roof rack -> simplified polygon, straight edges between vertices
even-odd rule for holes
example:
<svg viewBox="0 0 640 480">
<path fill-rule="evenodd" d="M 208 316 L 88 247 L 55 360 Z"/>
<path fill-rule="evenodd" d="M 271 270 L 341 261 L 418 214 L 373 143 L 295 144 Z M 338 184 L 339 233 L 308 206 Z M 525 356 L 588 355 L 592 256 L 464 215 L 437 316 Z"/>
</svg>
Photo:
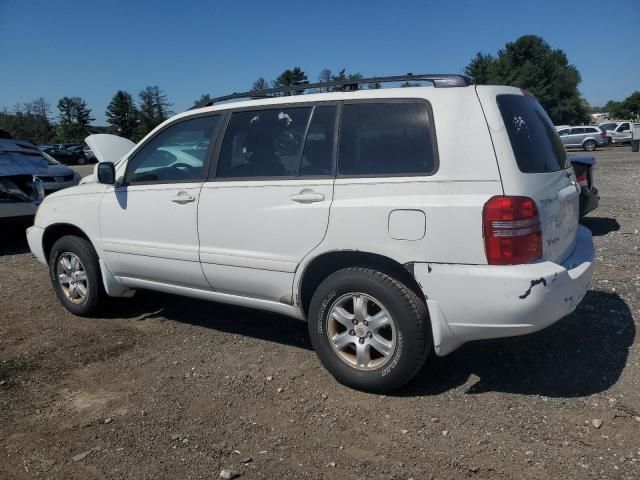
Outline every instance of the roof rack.
<svg viewBox="0 0 640 480">
<path fill-rule="evenodd" d="M 296 92 L 312 89 L 338 87 L 344 87 L 344 91 L 357 91 L 360 84 L 368 84 L 413 81 L 428 81 L 433 83 L 434 87 L 442 88 L 445 87 L 464 87 L 472 84 L 471 80 L 467 77 L 463 75 L 451 74 L 415 74 L 409 73 L 405 75 L 349 79 L 336 81 L 315 83 L 301 82 L 295 85 L 236 93 L 218 97 L 192 107 L 188 110 L 210 106 L 216 103 L 234 99 L 247 98 L 271 98 L 275 94 L 284 94 Z"/>
</svg>

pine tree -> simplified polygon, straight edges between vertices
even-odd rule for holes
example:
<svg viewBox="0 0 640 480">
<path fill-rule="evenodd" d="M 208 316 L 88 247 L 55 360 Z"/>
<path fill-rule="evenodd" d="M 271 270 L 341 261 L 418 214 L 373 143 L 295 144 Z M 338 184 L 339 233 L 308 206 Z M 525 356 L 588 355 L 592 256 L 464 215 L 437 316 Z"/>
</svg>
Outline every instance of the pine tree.
<svg viewBox="0 0 640 480">
<path fill-rule="evenodd" d="M 107 107 L 105 114 L 107 121 L 111 126 L 111 131 L 120 136 L 127 138 L 132 138 L 136 126 L 137 116 L 137 110 L 134 104 L 132 96 L 126 91 L 118 90 Z"/>
</svg>

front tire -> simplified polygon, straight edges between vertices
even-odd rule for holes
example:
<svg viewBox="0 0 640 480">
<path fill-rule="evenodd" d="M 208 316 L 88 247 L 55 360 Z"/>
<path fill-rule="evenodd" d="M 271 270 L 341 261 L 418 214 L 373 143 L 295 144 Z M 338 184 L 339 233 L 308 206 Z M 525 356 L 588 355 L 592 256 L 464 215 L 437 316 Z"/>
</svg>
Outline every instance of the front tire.
<svg viewBox="0 0 640 480">
<path fill-rule="evenodd" d="M 596 142 L 592 140 L 587 140 L 583 145 L 583 149 L 586 151 L 590 152 L 595 150 L 597 146 Z"/>
<path fill-rule="evenodd" d="M 425 303 L 409 288 L 399 281 L 381 272 L 365 268 L 347 268 L 331 274 L 318 287 L 312 299 L 309 312 L 309 331 L 312 344 L 322 364 L 340 383 L 355 389 L 376 393 L 382 393 L 398 389 L 406 384 L 422 367 L 432 347 L 432 340 Z"/>
<path fill-rule="evenodd" d="M 65 236 L 54 242 L 49 258 L 49 265 L 50 277 L 54 291 L 64 307 L 73 314 L 80 316 L 90 316 L 96 312 L 100 302 L 105 295 L 101 276 L 98 256 L 90 242 L 83 238 L 75 236 Z"/>
</svg>

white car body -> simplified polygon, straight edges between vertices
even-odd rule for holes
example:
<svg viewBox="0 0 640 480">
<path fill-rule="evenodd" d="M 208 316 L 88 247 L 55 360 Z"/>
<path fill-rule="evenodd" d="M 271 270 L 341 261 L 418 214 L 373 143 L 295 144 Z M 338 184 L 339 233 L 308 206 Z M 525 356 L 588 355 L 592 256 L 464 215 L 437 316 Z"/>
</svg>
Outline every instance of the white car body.
<svg viewBox="0 0 640 480">
<path fill-rule="evenodd" d="M 430 175 L 355 177 L 217 180 L 162 184 L 106 185 L 90 181 L 47 197 L 39 209 L 34 226 L 27 231 L 30 249 L 41 262 L 48 263 L 46 231 L 61 225 L 80 230 L 93 245 L 99 257 L 105 289 L 112 296 L 130 295 L 137 288 L 149 289 L 263 309 L 302 319 L 306 317 L 303 286 L 309 266 L 336 253 L 371 255 L 405 268 L 415 279 L 426 298 L 436 354 L 446 355 L 467 341 L 526 334 L 548 326 L 574 310 L 585 294 L 592 274 L 594 251 L 590 231 L 578 225 L 578 189 L 570 163 L 566 169 L 548 173 L 523 173 L 519 170 L 495 95 L 524 95 L 519 88 L 490 86 L 469 86 L 456 88 L 425 88 L 379 89 L 294 96 L 221 104 L 181 113 L 161 124 L 130 151 L 122 141 L 111 152 L 86 139 L 99 160 L 117 161 L 116 178 L 123 179 L 129 160 L 160 132 L 185 118 L 254 107 L 330 102 L 411 99 L 428 102 L 433 112 L 439 162 L 436 173 Z M 489 265 L 483 239 L 483 208 L 490 198 L 503 195 L 527 196 L 535 200 L 541 219 L 543 256 L 532 263 L 516 265 Z"/>
<path fill-rule="evenodd" d="M 605 131 L 610 143 L 614 144 L 618 144 L 629 143 L 632 141 L 632 127 L 633 123 L 629 121 L 617 121 L 615 122 L 609 122 L 603 123 L 599 125 L 601 128 L 606 125 Z"/>
</svg>

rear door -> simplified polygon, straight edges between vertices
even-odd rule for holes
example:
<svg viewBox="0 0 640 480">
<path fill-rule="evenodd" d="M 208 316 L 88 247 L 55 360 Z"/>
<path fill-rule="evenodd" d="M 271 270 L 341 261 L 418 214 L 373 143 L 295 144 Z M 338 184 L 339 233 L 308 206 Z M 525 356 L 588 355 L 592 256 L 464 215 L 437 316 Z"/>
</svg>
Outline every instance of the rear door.
<svg viewBox="0 0 640 480">
<path fill-rule="evenodd" d="M 543 239 L 543 260 L 562 262 L 574 249 L 579 215 L 579 192 L 572 167 L 562 143 L 549 117 L 535 98 L 529 94 L 525 95 L 520 89 L 509 87 L 479 87 L 477 91 L 486 113 L 496 152 L 503 183 L 504 194 L 530 197 L 536 201 L 540 216 Z"/>
<path fill-rule="evenodd" d="M 573 146 L 581 146 L 585 138 L 585 128 L 583 127 L 576 127 L 571 129 L 570 136 L 570 145 Z"/>
</svg>

